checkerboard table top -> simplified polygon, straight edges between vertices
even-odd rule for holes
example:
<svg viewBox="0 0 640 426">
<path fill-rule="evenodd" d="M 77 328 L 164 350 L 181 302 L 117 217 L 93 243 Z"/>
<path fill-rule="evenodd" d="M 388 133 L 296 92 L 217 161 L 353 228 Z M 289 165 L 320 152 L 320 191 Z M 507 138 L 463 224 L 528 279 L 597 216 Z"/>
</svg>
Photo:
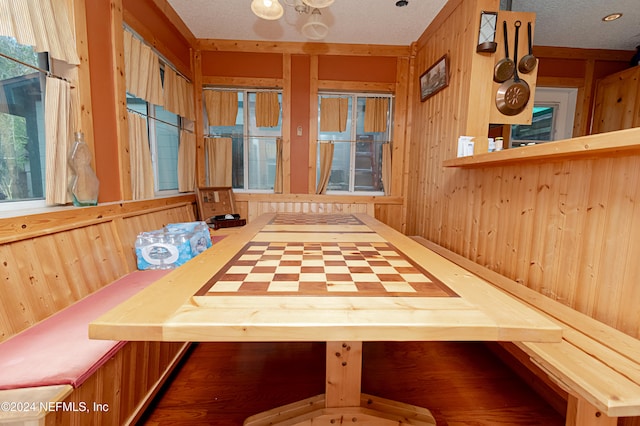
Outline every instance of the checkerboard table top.
<svg viewBox="0 0 640 426">
<path fill-rule="evenodd" d="M 217 274 L 207 284 L 199 294 L 210 295 L 262 295 L 281 296 L 285 295 L 330 296 L 400 296 L 443 297 L 456 296 L 454 292 L 434 276 L 412 261 L 390 244 L 386 242 L 251 242 Z"/>
</svg>

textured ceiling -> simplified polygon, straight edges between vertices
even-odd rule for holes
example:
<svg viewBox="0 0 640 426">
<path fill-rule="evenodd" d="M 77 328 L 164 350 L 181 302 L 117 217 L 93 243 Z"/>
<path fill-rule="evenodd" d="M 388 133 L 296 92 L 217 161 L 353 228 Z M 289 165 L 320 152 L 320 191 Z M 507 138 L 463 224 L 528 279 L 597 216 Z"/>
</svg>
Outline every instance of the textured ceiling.
<svg viewBox="0 0 640 426">
<path fill-rule="evenodd" d="M 586 48 L 634 50 L 640 43 L 640 0 L 512 0 L 511 10 L 535 12 L 537 16 L 534 44 L 542 46 L 558 46 Z M 410 0 L 407 7 L 395 7 L 396 0 L 336 0 L 334 4 L 322 11 L 324 21 L 329 25 L 329 34 L 323 41 L 333 43 L 408 45 L 417 39 L 445 4 L 447 0 Z M 256 17 L 250 10 L 251 0 L 167 0 L 197 38 L 212 39 L 289 41 L 308 42 L 299 30 L 308 17 L 298 15 L 292 7 L 285 6 L 285 16 L 278 21 L 267 21 Z M 603 16 L 615 12 L 624 13 L 621 19 L 609 23 L 601 21 Z M 507 0 L 502 0 L 501 9 L 508 9 Z M 281 4 L 293 3 L 293 0 L 280 0 Z"/>
<path fill-rule="evenodd" d="M 561 46 L 581 48 L 633 50 L 640 44 L 640 0 L 512 0 L 512 10 L 536 12 L 536 24 L 534 44 L 542 46 Z M 614 12 L 624 13 L 622 17 L 616 21 L 608 22 L 601 21 L 603 17 Z"/>
</svg>

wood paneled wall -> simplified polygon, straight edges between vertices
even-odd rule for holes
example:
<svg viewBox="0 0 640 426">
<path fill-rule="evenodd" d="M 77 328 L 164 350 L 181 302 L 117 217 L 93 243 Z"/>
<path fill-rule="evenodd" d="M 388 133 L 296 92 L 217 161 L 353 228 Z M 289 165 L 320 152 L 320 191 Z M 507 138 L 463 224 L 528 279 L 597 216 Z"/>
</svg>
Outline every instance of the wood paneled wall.
<svg viewBox="0 0 640 426">
<path fill-rule="evenodd" d="M 634 336 L 640 336 L 640 312 L 637 308 L 640 292 L 637 282 L 640 272 L 640 184 L 640 156 L 635 154 L 597 158 L 539 161 L 473 169 L 446 169 L 442 167 L 443 160 L 455 157 L 457 136 L 474 133 L 483 118 L 466 89 L 482 84 L 467 72 L 477 60 L 475 50 L 476 32 L 468 28 L 472 21 L 476 22 L 480 6 L 491 10 L 494 5 L 479 1 L 450 2 L 421 39 L 413 66 L 417 75 L 445 52 L 451 54 L 451 85 L 422 104 L 416 92 L 413 97 L 412 126 L 407 167 L 407 234 L 420 235 L 544 294 Z"/>
<path fill-rule="evenodd" d="M 591 126 L 596 86 L 600 79 L 627 68 L 634 51 L 591 49 L 579 49 L 558 47 L 534 46 L 533 53 L 539 59 L 538 86 L 549 87 L 574 88 L 578 90 L 573 132 L 574 137 L 592 134 Z"/>
<path fill-rule="evenodd" d="M 398 197 L 354 196 L 343 196 L 291 194 L 287 195 L 279 194 L 258 194 L 236 193 L 234 197 L 237 213 L 250 221 L 265 213 L 283 212 L 289 213 L 365 213 L 373 216 L 378 208 L 385 206 L 392 206 L 400 208 L 402 204 L 402 198 Z"/>
<path fill-rule="evenodd" d="M 162 228 L 168 223 L 182 222 L 195 220 L 194 203 L 195 197 L 191 195 L 179 197 L 123 204 L 112 204 L 4 219 L 0 219 L 0 286 L 0 342 L 128 273 L 137 269 L 134 249 L 136 236 L 140 232 Z"/>
</svg>

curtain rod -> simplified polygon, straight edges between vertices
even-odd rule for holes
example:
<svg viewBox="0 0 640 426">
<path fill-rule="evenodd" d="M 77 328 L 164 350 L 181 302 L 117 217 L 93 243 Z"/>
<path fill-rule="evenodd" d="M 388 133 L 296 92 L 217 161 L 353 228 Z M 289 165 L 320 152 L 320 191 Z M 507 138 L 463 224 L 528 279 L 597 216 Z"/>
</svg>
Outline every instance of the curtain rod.
<svg viewBox="0 0 640 426">
<path fill-rule="evenodd" d="M 382 141 L 370 140 L 316 140 L 316 142 L 321 143 L 331 143 L 331 144 L 344 142 L 351 143 L 376 143 L 387 144 L 392 142 L 389 140 Z"/>
<path fill-rule="evenodd" d="M 134 113 L 141 116 L 145 118 L 151 119 L 155 121 L 175 127 L 176 127 L 182 130 L 187 130 L 185 129 L 184 129 L 178 124 L 173 123 L 165 121 L 149 115 L 127 107 L 127 111 L 130 112 Z"/>
<path fill-rule="evenodd" d="M 68 83 L 72 83 L 68 79 L 54 74 L 51 71 L 40 68 L 12 57 L 0 52 L 0 56 L 17 63 L 42 73 L 49 77 L 56 78 L 67 82 Z M 75 88 L 72 85 L 71 88 Z"/>
<path fill-rule="evenodd" d="M 276 139 L 274 138 L 279 138 L 282 137 L 277 135 L 271 136 L 265 135 L 253 136 L 245 135 L 238 133 L 234 133 L 222 135 L 218 135 L 207 133 L 209 134 L 204 134 L 204 137 L 209 138 L 234 138 L 253 139 L 269 138 Z"/>
</svg>

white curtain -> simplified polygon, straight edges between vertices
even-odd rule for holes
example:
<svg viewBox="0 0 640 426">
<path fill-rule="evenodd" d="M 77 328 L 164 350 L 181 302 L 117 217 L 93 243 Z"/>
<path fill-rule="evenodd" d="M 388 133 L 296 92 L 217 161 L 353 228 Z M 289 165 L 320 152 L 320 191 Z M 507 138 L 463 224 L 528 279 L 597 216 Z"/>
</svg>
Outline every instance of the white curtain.
<svg viewBox="0 0 640 426">
<path fill-rule="evenodd" d="M 71 101 L 70 84 L 66 81 L 52 77 L 47 77 L 46 82 L 45 107 L 46 173 L 46 189 L 45 200 L 47 205 L 64 204 L 70 201 L 68 190 L 70 175 L 68 157 L 73 133 L 70 116 L 71 112 Z"/>
<path fill-rule="evenodd" d="M 164 105 L 163 91 L 160 70 L 160 64 L 158 55 L 154 53 L 152 49 L 135 37 L 128 31 L 124 31 L 124 57 L 125 67 L 126 89 L 129 93 L 139 98 L 156 105 Z"/>
<path fill-rule="evenodd" d="M 21 44 L 33 46 L 37 52 L 48 52 L 51 57 L 76 65 L 80 63 L 73 34 L 65 0 L 0 0 L 0 35 L 14 37 Z"/>
<path fill-rule="evenodd" d="M 321 99 L 320 112 L 320 132 L 345 132 L 348 116 L 348 98 L 329 98 L 323 97 Z"/>
<path fill-rule="evenodd" d="M 130 169 L 131 173 L 132 199 L 137 200 L 152 198 L 154 197 L 154 176 L 149 144 L 146 121 L 144 117 L 132 112 L 128 112 L 129 134 Z"/>
<path fill-rule="evenodd" d="M 173 113 L 190 120 L 195 120 L 194 94 L 193 85 L 168 66 L 164 66 L 164 105 L 165 109 Z"/>
<path fill-rule="evenodd" d="M 208 186 L 219 187 L 232 187 L 232 138 L 205 138 L 205 154 L 207 159 L 208 169 Z"/>
<path fill-rule="evenodd" d="M 334 146 L 333 142 L 328 143 L 323 141 L 320 145 L 320 176 L 318 184 L 316 194 L 325 194 L 327 189 L 331 173 L 332 164 L 334 151 Z"/>
<path fill-rule="evenodd" d="M 283 193 L 283 182 L 284 178 L 283 159 L 283 140 L 279 136 L 276 140 L 276 155 L 275 174 L 274 189 L 274 193 Z"/>
<path fill-rule="evenodd" d="M 196 174 L 196 137 L 193 133 L 182 130 L 180 133 L 180 138 L 178 156 L 178 186 L 179 192 L 190 192 L 195 190 Z"/>
<path fill-rule="evenodd" d="M 276 127 L 278 124 L 280 112 L 280 104 L 278 98 L 278 93 L 274 92 L 256 92 L 255 111 L 256 127 Z"/>
<path fill-rule="evenodd" d="M 392 165 L 392 159 L 391 142 L 382 144 L 382 178 L 384 193 L 386 195 L 391 195 L 391 187 Z"/>
<path fill-rule="evenodd" d="M 226 91 L 204 90 L 203 95 L 203 99 L 206 109 L 209 126 L 233 126 L 236 124 L 236 120 L 238 113 L 238 93 L 234 91 Z"/>
</svg>

